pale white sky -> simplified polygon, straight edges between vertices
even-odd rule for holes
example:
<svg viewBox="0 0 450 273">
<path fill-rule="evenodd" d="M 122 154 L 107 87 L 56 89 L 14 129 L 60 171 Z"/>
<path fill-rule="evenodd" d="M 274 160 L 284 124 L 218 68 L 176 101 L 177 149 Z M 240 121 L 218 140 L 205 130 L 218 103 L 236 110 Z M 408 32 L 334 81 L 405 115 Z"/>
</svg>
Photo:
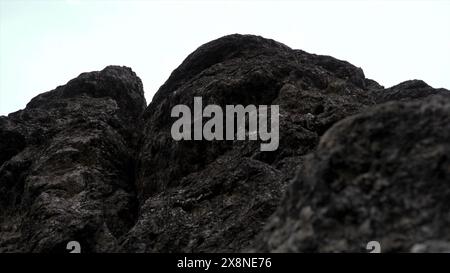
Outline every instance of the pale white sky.
<svg viewBox="0 0 450 273">
<path fill-rule="evenodd" d="M 102 69 L 110 64 L 130 66 L 142 80 L 148 102 L 174 69 L 182 62 L 185 57 L 203 43 L 231 33 L 254 34 L 277 40 L 295 49 L 302 49 L 312 53 L 331 55 L 363 68 L 366 75 L 387 87 L 409 79 L 420 78 L 434 87 L 450 88 L 450 1 L 285 1 L 181 1 L 175 2 L 161 1 L 83 1 L 79 0 L 61 1 L 41 1 L 0 0 L 0 116 L 24 108 L 31 98 L 43 92 L 51 90 L 84 72 Z"/>
</svg>

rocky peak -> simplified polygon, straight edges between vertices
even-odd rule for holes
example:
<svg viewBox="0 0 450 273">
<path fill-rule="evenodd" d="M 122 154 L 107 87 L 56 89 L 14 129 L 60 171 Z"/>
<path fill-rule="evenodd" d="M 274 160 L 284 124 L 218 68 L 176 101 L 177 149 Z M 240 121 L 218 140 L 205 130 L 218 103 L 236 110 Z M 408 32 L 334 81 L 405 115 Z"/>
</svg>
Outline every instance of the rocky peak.
<svg viewBox="0 0 450 273">
<path fill-rule="evenodd" d="M 141 81 L 133 71 L 129 67 L 121 66 L 108 66 L 102 70 L 80 74 L 78 77 L 70 81 L 65 86 L 60 86 L 54 90 L 41 94 L 34 98 L 27 104 L 27 108 L 40 108 L 45 107 L 50 103 L 56 103 L 62 100 L 66 99 L 82 97 L 101 98 L 110 98 L 115 100 L 122 113 L 130 114 L 134 118 L 138 118 L 146 108 L 146 101 L 144 96 L 143 85 Z"/>
<path fill-rule="evenodd" d="M 190 54 L 161 87 L 147 109 L 141 81 L 129 67 L 110 66 L 100 71 L 84 73 L 66 84 L 32 99 L 25 109 L 0 118 L 0 252 L 62 252 L 69 241 L 80 241 L 85 252 L 214 252 L 263 251 L 358 251 L 362 241 L 380 235 L 390 250 L 426 249 L 412 246 L 416 243 L 435 249 L 427 240 L 439 241 L 439 247 L 449 240 L 445 228 L 448 221 L 442 208 L 447 207 L 450 176 L 448 167 L 449 131 L 449 90 L 432 88 L 421 81 L 409 81 L 387 89 L 365 76 L 361 69 L 345 61 L 292 49 L 278 42 L 258 36 L 233 34 L 206 43 Z M 273 152 L 261 151 L 259 141 L 175 141 L 170 135 L 172 107 L 178 104 L 192 105 L 194 96 L 201 96 L 204 104 L 231 105 L 278 105 L 280 109 L 279 148 Z M 423 213 L 415 218 L 415 212 L 420 209 Z M 402 219 L 412 224 L 407 229 Z M 341 240 L 347 233 L 356 234 Z"/>
<path fill-rule="evenodd" d="M 226 63 L 236 58 L 250 58 L 262 55 L 274 55 L 286 52 L 292 51 L 289 47 L 276 41 L 258 36 L 250 35 L 232 34 L 220 38 L 207 43 L 201 46 L 192 53 L 184 60 L 180 66 L 173 71 L 169 78 L 160 89 L 154 98 L 155 103 L 159 100 L 160 96 L 174 91 L 181 85 L 195 76 L 214 65 L 226 65 Z"/>
</svg>

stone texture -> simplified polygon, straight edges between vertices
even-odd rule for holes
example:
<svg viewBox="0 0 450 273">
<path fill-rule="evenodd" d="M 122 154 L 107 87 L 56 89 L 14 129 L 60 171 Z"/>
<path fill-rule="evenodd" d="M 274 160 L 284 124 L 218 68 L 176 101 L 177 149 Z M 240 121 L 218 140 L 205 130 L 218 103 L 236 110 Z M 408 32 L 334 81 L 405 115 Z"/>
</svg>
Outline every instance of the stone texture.
<svg viewBox="0 0 450 273">
<path fill-rule="evenodd" d="M 448 247 L 440 248 L 428 241 L 448 241 L 450 237 L 448 230 L 450 215 L 448 211 L 450 204 L 450 97 L 434 96 L 421 101 L 391 102 L 377 106 L 363 113 L 344 119 L 328 130 L 321 140 L 316 151 L 308 156 L 298 174 L 289 188 L 282 204 L 265 228 L 257 247 L 258 251 L 293 252 L 358 252 L 365 251 L 366 243 L 373 240 L 379 241 L 383 252 L 419 252 L 442 249 L 448 251 Z"/>
<path fill-rule="evenodd" d="M 449 96 L 448 90 L 441 88 L 436 89 L 431 87 L 423 81 L 419 80 L 409 80 L 411 81 L 406 81 L 392 87 L 385 89 L 377 89 L 375 92 L 375 96 L 377 103 L 381 103 L 389 101 L 398 100 L 417 100 L 428 96 L 437 94 L 445 96 Z"/>
<path fill-rule="evenodd" d="M 362 69 L 329 56 L 321 56 L 290 48 L 278 42 L 257 36 L 236 34 L 223 37 L 203 45 L 188 56 L 161 87 L 147 108 L 141 81 L 129 68 L 110 66 L 99 72 L 84 73 L 68 83 L 33 99 L 25 109 L 0 118 L 0 252 L 41 252 L 64 251 L 68 241 L 79 240 L 83 252 L 220 252 L 259 251 L 361 251 L 361 241 L 383 239 L 382 246 L 388 250 L 426 251 L 445 248 L 448 237 L 445 232 L 445 207 L 448 155 L 448 91 L 431 87 L 420 81 L 408 81 L 387 89 L 365 76 Z M 280 145 L 275 152 L 260 152 L 260 141 L 174 141 L 169 133 L 172 125 L 171 108 L 178 104 L 192 105 L 194 96 L 202 96 L 203 104 L 232 105 L 280 105 Z M 411 211 L 417 214 L 416 206 L 424 210 L 415 218 Z M 423 243 L 408 240 L 414 238 L 423 239 Z M 406 234 L 409 238 L 398 239 L 399 234 Z M 430 99 L 430 94 L 442 97 Z M 394 204 L 396 209 L 388 210 Z"/>
<path fill-rule="evenodd" d="M 141 80 L 129 69 L 120 67 L 108 67 L 99 72 L 84 73 L 64 86 L 38 96 L 31 101 L 24 110 L 13 113 L 0 119 L 0 135 L 4 136 L 1 148 L 5 147 L 7 153 L 2 155 L 2 164 L 0 168 L 0 251 L 46 252 L 64 251 L 68 241 L 77 240 L 81 243 L 84 251 L 111 251 L 117 247 L 117 238 L 129 230 L 133 224 L 137 209 L 137 202 L 134 184 L 134 158 L 139 128 L 136 122 L 146 107 Z"/>
<path fill-rule="evenodd" d="M 375 103 L 366 86 L 366 80 L 361 69 L 350 64 L 327 56 L 319 56 L 292 49 L 280 43 L 254 36 L 230 35 L 203 45 L 188 57 L 173 73 L 156 94 L 144 115 L 145 127 L 137 174 L 137 186 L 143 211 L 124 244 L 124 250 L 129 251 L 202 252 L 207 251 L 233 252 L 242 250 L 249 246 L 268 218 L 275 210 L 289 180 L 302 160 L 302 156 L 314 150 L 320 137 L 333 123 Z M 179 103 L 192 106 L 194 96 L 201 96 L 204 104 L 230 105 L 243 104 L 267 105 L 276 104 L 280 106 L 280 148 L 273 152 L 261 152 L 259 142 L 228 141 L 173 141 L 170 132 L 171 125 L 177 119 L 170 119 L 171 108 Z"/>
</svg>

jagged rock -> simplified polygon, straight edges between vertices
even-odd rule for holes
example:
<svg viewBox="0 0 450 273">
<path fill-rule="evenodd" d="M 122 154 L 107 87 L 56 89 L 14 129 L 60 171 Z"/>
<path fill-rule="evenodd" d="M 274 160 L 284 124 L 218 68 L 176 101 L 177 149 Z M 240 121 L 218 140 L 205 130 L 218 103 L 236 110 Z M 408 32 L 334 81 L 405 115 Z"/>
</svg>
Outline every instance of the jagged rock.
<svg viewBox="0 0 450 273">
<path fill-rule="evenodd" d="M 142 195 L 142 201 L 152 194 L 178 184 L 181 178 L 188 174 L 202 169 L 221 155 L 232 148 L 232 143 L 218 142 L 203 142 L 197 141 L 175 142 L 170 135 L 170 128 L 175 119 L 170 117 L 172 107 L 178 104 L 193 105 L 193 96 L 203 97 L 203 104 L 232 105 L 240 104 L 244 105 L 253 104 L 258 105 L 279 104 L 282 112 L 281 123 L 291 123 L 292 127 L 288 126 L 292 132 L 282 133 L 283 137 L 294 137 L 299 141 L 302 137 L 313 138 L 322 133 L 334 122 L 357 111 L 363 106 L 374 104 L 373 99 L 365 88 L 365 79 L 362 70 L 348 63 L 326 56 L 319 56 L 292 49 L 275 41 L 248 35 L 230 35 L 203 45 L 193 53 L 175 70 L 167 81 L 160 89 L 147 109 L 145 115 L 144 139 L 140 157 L 142 166 L 139 170 L 137 183 Z M 280 145 L 290 151 L 279 150 L 278 153 L 287 153 L 283 157 L 307 153 L 310 147 L 298 152 L 306 143 L 299 146 L 294 144 Z"/>
<path fill-rule="evenodd" d="M 448 90 L 441 88 L 435 89 L 430 86 L 424 82 L 420 80 L 409 80 L 411 81 L 406 81 L 394 86 L 387 89 L 379 89 L 374 92 L 377 103 L 381 103 L 389 101 L 398 100 L 409 100 L 420 99 L 431 95 L 435 95 L 450 96 L 450 92 Z"/>
<path fill-rule="evenodd" d="M 139 217 L 137 224 L 130 232 L 124 243 L 124 251 L 163 251 L 167 252 L 240 251 L 249 246 L 268 218 L 275 210 L 289 180 L 302 160 L 302 156 L 314 150 L 320 137 L 332 124 L 375 103 L 366 85 L 366 80 L 361 69 L 350 64 L 327 56 L 319 56 L 292 49 L 275 41 L 248 35 L 230 35 L 203 45 L 188 57 L 173 73 L 156 94 L 144 116 L 145 123 L 143 145 L 140 151 L 137 181 L 143 213 Z M 258 141 L 174 141 L 170 133 L 171 125 L 176 119 L 170 117 L 172 107 L 178 104 L 185 104 L 193 107 L 193 96 L 202 96 L 203 104 L 230 105 L 274 105 L 280 106 L 280 144 L 278 150 L 271 152 L 260 152 Z"/>
<path fill-rule="evenodd" d="M 417 168 L 426 168 L 423 173 L 416 169 L 409 173 L 391 171 L 400 182 L 391 194 L 409 193 L 406 181 L 423 179 L 432 167 L 447 162 L 441 153 L 448 150 L 448 144 L 440 138 L 444 133 L 433 135 L 436 130 L 448 128 L 441 114 L 448 105 L 447 100 L 419 103 L 427 95 L 449 91 L 434 89 L 421 82 L 408 82 L 386 89 L 373 80 L 366 79 L 362 70 L 344 61 L 291 49 L 278 42 L 253 35 L 229 35 L 203 45 L 186 58 L 161 87 L 147 109 L 141 81 L 129 68 L 110 66 L 99 72 L 84 73 L 68 83 L 33 99 L 25 109 L 0 118 L 0 252 L 37 252 L 64 251 L 68 241 L 80 241 L 83 252 L 235 252 L 249 249 L 271 251 L 320 250 L 335 251 L 339 248 L 320 248 L 322 236 L 294 248 L 288 243 L 298 240 L 284 232 L 303 228 L 302 218 L 318 212 L 309 209 L 297 210 L 305 196 L 311 201 L 310 207 L 319 206 L 335 211 L 332 205 L 313 203 L 327 193 L 307 197 L 304 193 L 313 191 L 299 179 L 288 185 L 299 169 L 301 173 L 325 166 L 313 155 L 328 154 L 322 147 L 332 139 L 344 151 L 354 146 L 355 157 L 341 158 L 342 153 L 331 149 L 339 157 L 328 173 L 334 173 L 344 187 L 343 179 L 349 178 L 374 162 L 402 165 L 413 155 L 403 150 L 396 152 L 400 142 L 388 143 L 398 135 L 418 144 L 417 150 L 426 152 L 423 158 L 411 158 Z M 172 124 L 171 109 L 178 104 L 192 105 L 194 96 L 202 96 L 203 104 L 232 105 L 280 105 L 280 132 L 279 149 L 271 152 L 260 150 L 260 141 L 174 141 L 170 133 Z M 335 201 L 345 207 L 336 214 L 352 218 L 351 207 L 346 207 L 353 200 L 343 196 Z M 348 129 L 345 125 L 353 120 L 373 126 L 375 135 L 366 135 L 365 127 Z M 434 237 L 423 237 L 418 249 L 429 240 L 443 242 L 448 241 L 436 224 Z M 418 125 L 411 122 L 417 117 L 421 120 L 421 109 L 431 109 L 431 115 Z M 335 230 L 329 226 L 330 234 L 339 234 L 343 228 L 350 233 L 354 227 L 341 224 Z M 364 180 L 370 189 L 370 181 L 378 181 L 379 174 L 369 172 Z M 413 102 L 390 103 L 374 108 L 376 104 L 398 99 Z M 447 192 L 432 191 L 436 196 L 436 204 Z M 318 177 L 314 183 L 321 186 L 328 181 Z M 383 226 L 377 226 L 376 235 L 387 231 Z M 390 157 L 380 159 L 385 148 Z M 388 191 L 379 198 L 392 198 Z M 428 202 L 430 196 L 424 195 L 422 202 Z M 414 227 L 430 226 L 414 222 Z M 288 193 L 279 207 L 280 202 L 288 187 Z M 443 213 L 443 208 L 435 211 L 430 214 Z M 409 201 L 409 194 L 399 199 Z M 400 123 L 403 119 L 408 120 L 403 127 Z M 426 134 L 431 140 L 422 141 Z M 322 144 L 316 152 L 320 138 Z M 379 143 L 372 147 L 366 143 Z M 336 125 L 341 120 L 353 116 Z"/>
<path fill-rule="evenodd" d="M 395 102 L 386 103 L 354 116 L 344 119 L 335 125 L 322 137 L 317 150 L 306 158 L 298 175 L 288 189 L 281 206 L 271 219 L 261 237 L 261 243 L 255 248 L 259 251 L 292 252 L 365 252 L 366 244 L 370 241 L 380 241 L 382 252 L 399 251 L 424 251 L 428 249 L 423 243 L 431 240 L 448 241 L 450 237 L 448 230 L 450 198 L 450 97 L 434 96 L 421 101 Z"/>
<path fill-rule="evenodd" d="M 84 73 L 64 86 L 38 96 L 31 101 L 24 110 L 16 112 L 0 120 L 0 135 L 7 137 L 2 139 L 2 163 L 0 170 L 0 252 L 11 251 L 37 252 L 64 251 L 68 241 L 77 240 L 82 244 L 84 251 L 112 251 L 117 245 L 117 238 L 126 232 L 134 223 L 134 218 L 137 212 L 137 202 L 134 185 L 134 157 L 138 134 L 137 120 L 146 107 L 141 80 L 128 68 L 110 66 L 99 72 Z"/>
</svg>

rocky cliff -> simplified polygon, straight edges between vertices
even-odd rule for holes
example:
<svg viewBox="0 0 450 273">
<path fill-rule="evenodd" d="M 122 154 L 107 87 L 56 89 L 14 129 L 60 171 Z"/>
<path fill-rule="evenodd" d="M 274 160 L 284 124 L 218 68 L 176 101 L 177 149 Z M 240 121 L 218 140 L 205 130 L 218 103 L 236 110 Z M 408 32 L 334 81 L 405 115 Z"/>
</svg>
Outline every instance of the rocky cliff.
<svg viewBox="0 0 450 273">
<path fill-rule="evenodd" d="M 443 89 L 435 89 L 420 80 L 408 81 L 387 89 L 365 77 L 363 71 L 347 62 L 292 49 L 276 41 L 248 35 L 229 35 L 203 45 L 187 57 L 162 86 L 147 107 L 141 81 L 130 68 L 110 66 L 99 72 L 84 73 L 66 84 L 32 99 L 25 109 L 0 118 L 0 252 L 64 252 L 68 241 L 79 241 L 84 252 L 157 252 L 324 251 L 365 251 L 367 241 L 378 240 L 386 251 L 426 251 L 438 245 L 450 250 L 450 233 L 446 229 L 450 221 L 450 91 Z M 171 136 L 171 108 L 178 104 L 192 105 L 194 96 L 203 98 L 203 104 L 230 105 L 280 105 L 279 149 L 262 153 L 258 141 L 175 141 Z"/>
</svg>

